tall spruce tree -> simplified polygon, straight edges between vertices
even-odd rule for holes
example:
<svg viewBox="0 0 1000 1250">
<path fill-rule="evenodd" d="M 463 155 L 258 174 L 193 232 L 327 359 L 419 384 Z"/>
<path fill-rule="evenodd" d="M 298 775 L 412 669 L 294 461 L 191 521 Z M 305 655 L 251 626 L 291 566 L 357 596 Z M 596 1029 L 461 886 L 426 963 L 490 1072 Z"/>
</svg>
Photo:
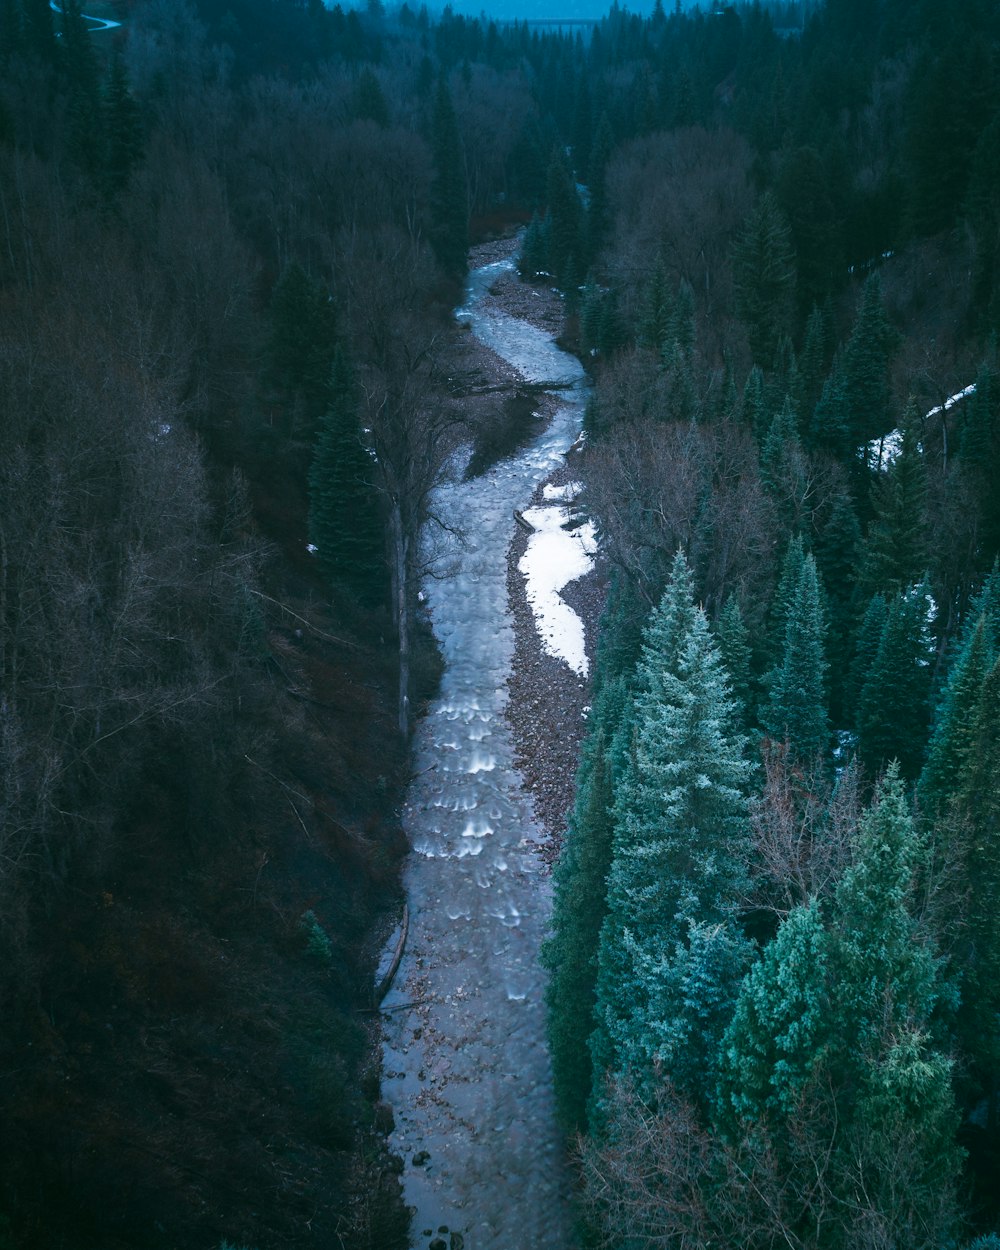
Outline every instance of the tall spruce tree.
<svg viewBox="0 0 1000 1250">
<path fill-rule="evenodd" d="M 926 584 L 921 583 L 898 595 L 891 601 L 873 662 L 860 691 L 857 718 L 859 756 L 873 776 L 894 760 L 898 760 L 903 776 L 916 780 L 922 765 L 928 727 L 933 649 L 928 627 L 929 595 Z"/>
<path fill-rule="evenodd" d="M 760 960 L 748 974 L 724 1039 L 718 1105 L 718 1119 L 731 1132 L 741 1120 L 755 1122 L 766 1117 L 789 1117 L 796 1112 L 804 1088 L 825 1060 L 831 1033 L 829 972 L 829 942 L 818 903 L 814 899 L 790 912 Z"/>
<path fill-rule="evenodd" d="M 796 277 L 794 248 L 789 229 L 777 201 L 771 192 L 764 192 L 746 222 L 735 247 L 733 263 L 737 310 L 745 326 L 754 361 L 765 369 L 774 365 L 781 334 L 790 328 L 794 308 Z"/>
<path fill-rule="evenodd" d="M 462 146 L 456 114 L 447 82 L 442 74 L 438 81 L 434 99 L 431 136 L 434 171 L 431 189 L 431 242 L 436 257 L 443 270 L 450 276 L 458 278 L 464 277 L 467 267 L 469 205 Z"/>
<path fill-rule="evenodd" d="M 890 324 L 884 308 L 880 275 L 875 270 L 866 281 L 852 332 L 843 353 L 843 371 L 846 394 L 848 428 L 852 449 L 880 438 L 892 428 L 891 399 L 889 368 L 899 338 Z"/>
<path fill-rule="evenodd" d="M 678 552 L 666 590 L 647 627 L 637 671 L 631 737 L 615 797 L 613 857 L 608 879 L 608 912 L 602 927 L 598 954 L 597 1027 L 591 1043 L 598 1090 L 605 1071 L 630 1072 L 641 1085 L 651 1082 L 657 1063 L 663 1063 L 694 1097 L 706 1098 L 711 1081 L 707 1071 L 695 1064 L 695 1055 L 715 1053 L 707 1038 L 722 1026 L 746 964 L 746 945 L 731 917 L 745 884 L 748 831 L 745 791 L 751 770 L 743 755 L 744 740 L 733 730 L 735 710 L 719 654 L 703 612 L 694 605 L 691 574 L 683 555 Z"/>
<path fill-rule="evenodd" d="M 827 666 L 825 647 L 826 625 L 815 559 L 809 554 L 803 561 L 786 621 L 782 656 L 769 681 L 769 697 L 761 718 L 765 729 L 775 740 L 787 742 L 793 759 L 805 764 L 828 751 L 830 740 L 825 677 Z"/>
<path fill-rule="evenodd" d="M 595 1027 L 595 991 L 598 941 L 606 913 L 607 877 L 611 862 L 615 760 L 612 742 L 628 733 L 623 724 L 629 699 L 622 676 L 606 681 L 595 696 L 577 778 L 576 795 L 562 851 L 554 873 L 554 900 L 551 932 L 542 949 L 542 962 L 549 972 L 546 1000 L 548 1010 L 547 1023 L 558 1117 L 568 1133 L 585 1129 L 587 1102 L 594 1082 L 588 1040 Z"/>
<path fill-rule="evenodd" d="M 372 478 L 372 459 L 364 442 L 360 424 L 357 392 L 350 364 L 343 348 L 337 345 L 331 372 L 329 408 L 321 419 L 315 450 L 309 472 L 309 533 L 325 573 L 333 584 L 347 586 L 362 603 L 372 606 L 384 595 L 386 578 L 384 534 Z"/>
<path fill-rule="evenodd" d="M 915 404 L 911 398 L 903 419 L 898 454 L 876 479 L 871 494 L 874 516 L 868 530 L 859 584 L 864 593 L 897 593 L 920 580 L 928 566 L 930 543 L 925 514 L 927 495 L 927 475 L 919 439 L 918 425 L 919 419 Z"/>
</svg>

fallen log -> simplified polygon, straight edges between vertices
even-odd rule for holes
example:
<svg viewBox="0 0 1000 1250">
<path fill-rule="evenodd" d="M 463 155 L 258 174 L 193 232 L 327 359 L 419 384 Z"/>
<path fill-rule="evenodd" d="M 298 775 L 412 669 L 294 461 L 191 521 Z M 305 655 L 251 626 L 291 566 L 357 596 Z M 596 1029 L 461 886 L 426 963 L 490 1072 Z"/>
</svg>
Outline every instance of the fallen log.
<svg viewBox="0 0 1000 1250">
<path fill-rule="evenodd" d="M 513 516 L 515 521 L 521 529 L 528 533 L 535 533 L 535 528 L 527 520 L 521 511 L 514 509 Z"/>
<path fill-rule="evenodd" d="M 406 940 L 408 935 L 409 915 L 408 905 L 404 902 L 400 935 L 396 945 L 391 963 L 385 975 L 376 987 L 374 995 L 374 1005 L 376 1009 L 382 1002 L 391 987 L 394 978 L 398 970 L 404 951 Z"/>
</svg>

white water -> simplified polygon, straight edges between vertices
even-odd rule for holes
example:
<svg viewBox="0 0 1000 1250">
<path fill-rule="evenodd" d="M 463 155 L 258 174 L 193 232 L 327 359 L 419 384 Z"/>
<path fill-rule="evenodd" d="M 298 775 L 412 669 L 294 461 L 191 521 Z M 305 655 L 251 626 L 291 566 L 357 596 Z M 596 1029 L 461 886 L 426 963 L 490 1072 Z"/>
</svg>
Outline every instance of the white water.
<svg viewBox="0 0 1000 1250">
<path fill-rule="evenodd" d="M 527 450 L 476 481 L 446 484 L 436 495 L 435 511 L 465 528 L 465 544 L 453 540 L 441 563 L 448 577 L 427 580 L 424 590 L 446 665 L 439 696 L 418 728 L 404 823 L 413 850 L 404 873 L 411 918 L 406 955 L 385 1003 L 383 1095 L 393 1108 L 396 1126 L 390 1144 L 404 1159 L 404 1199 L 413 1210 L 411 1245 L 424 1248 L 437 1238 L 454 1250 L 558 1250 L 569 1245 L 567 1179 L 553 1113 L 550 1067 L 544 1032 L 543 974 L 536 960 L 550 910 L 550 889 L 530 842 L 542 838 L 517 769 L 504 712 L 513 648 L 513 627 L 507 610 L 506 553 L 514 532 L 513 509 L 525 509 L 536 486 L 556 468 L 579 432 L 584 400 L 583 370 L 542 332 L 517 319 L 479 308 L 480 299 L 510 261 L 474 270 L 459 318 L 531 381 L 571 386 L 547 431 Z"/>
</svg>

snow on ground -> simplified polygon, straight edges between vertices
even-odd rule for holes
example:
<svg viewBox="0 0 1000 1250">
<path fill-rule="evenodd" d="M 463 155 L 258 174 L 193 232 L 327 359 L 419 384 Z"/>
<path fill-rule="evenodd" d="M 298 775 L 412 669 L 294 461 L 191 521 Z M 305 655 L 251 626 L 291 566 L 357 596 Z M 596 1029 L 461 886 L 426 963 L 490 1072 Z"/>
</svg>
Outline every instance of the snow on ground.
<svg viewBox="0 0 1000 1250">
<path fill-rule="evenodd" d="M 572 531 L 562 528 L 568 519 L 568 510 L 563 504 L 554 502 L 547 506 L 532 507 L 523 513 L 524 518 L 534 529 L 518 566 L 526 581 L 525 591 L 544 650 L 564 662 L 581 677 L 587 677 L 589 669 L 583 623 L 579 616 L 559 595 L 560 589 L 592 570 L 597 545 L 594 524 L 588 520 Z M 578 491 L 578 484 L 572 483 L 562 487 L 547 486 L 544 493 L 547 500 L 572 499 Z"/>
<path fill-rule="evenodd" d="M 869 443 L 867 447 L 868 463 L 880 470 L 888 469 L 899 454 L 902 444 L 902 431 L 897 427 L 886 435 Z M 933 408 L 925 414 L 925 420 L 949 410 L 957 403 L 975 393 L 977 383 L 972 383 L 960 391 L 947 398 L 944 403 Z"/>
</svg>

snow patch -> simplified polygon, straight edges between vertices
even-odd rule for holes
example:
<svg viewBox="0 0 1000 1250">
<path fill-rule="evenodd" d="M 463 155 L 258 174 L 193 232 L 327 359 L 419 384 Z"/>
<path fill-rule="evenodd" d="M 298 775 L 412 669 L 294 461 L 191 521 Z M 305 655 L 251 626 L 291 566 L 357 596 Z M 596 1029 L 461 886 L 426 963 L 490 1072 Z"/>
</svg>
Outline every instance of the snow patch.
<svg viewBox="0 0 1000 1250">
<path fill-rule="evenodd" d="M 566 506 L 554 505 L 530 508 L 523 513 L 524 518 L 534 529 L 518 567 L 525 578 L 527 598 L 543 648 L 547 653 L 564 662 L 580 676 L 586 677 L 590 669 L 585 647 L 584 625 L 578 614 L 561 598 L 559 591 L 569 583 L 583 576 L 594 567 L 593 554 L 598 550 L 594 524 L 588 520 L 572 531 L 563 528 L 568 518 Z"/>
</svg>

